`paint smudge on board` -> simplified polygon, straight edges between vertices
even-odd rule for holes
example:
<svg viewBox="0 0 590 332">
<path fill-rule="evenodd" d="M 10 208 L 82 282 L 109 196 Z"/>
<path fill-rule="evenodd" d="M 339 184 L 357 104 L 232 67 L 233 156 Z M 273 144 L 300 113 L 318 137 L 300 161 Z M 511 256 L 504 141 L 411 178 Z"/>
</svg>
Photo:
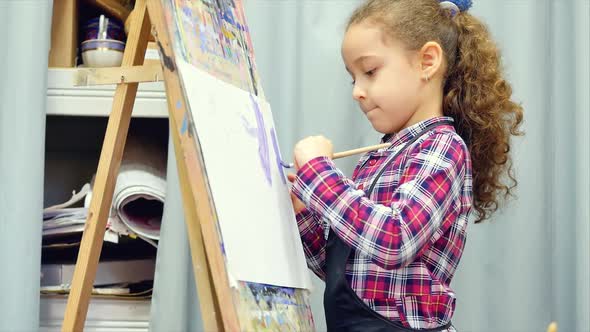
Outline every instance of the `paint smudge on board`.
<svg viewBox="0 0 590 332">
<path fill-rule="evenodd" d="M 240 320 L 240 324 L 243 329 L 249 331 L 315 331 L 315 328 L 310 303 L 308 290 L 283 287 L 241 281 L 238 283 L 239 299 L 238 313 Z"/>
<path fill-rule="evenodd" d="M 183 117 L 180 130 L 180 134 L 183 135 L 187 133 L 189 137 L 193 137 L 195 135 L 196 131 L 195 125 L 192 117 L 188 111 L 183 112 Z"/>
<path fill-rule="evenodd" d="M 188 112 L 184 112 L 186 113 L 184 114 L 180 131 L 181 134 L 187 133 L 186 132 L 188 129 Z"/>
</svg>

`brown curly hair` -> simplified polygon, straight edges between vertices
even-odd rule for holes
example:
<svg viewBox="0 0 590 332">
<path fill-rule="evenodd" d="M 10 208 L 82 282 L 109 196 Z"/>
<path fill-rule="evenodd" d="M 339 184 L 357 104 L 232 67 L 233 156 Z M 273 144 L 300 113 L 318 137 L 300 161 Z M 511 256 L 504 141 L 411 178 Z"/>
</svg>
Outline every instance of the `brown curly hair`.
<svg viewBox="0 0 590 332">
<path fill-rule="evenodd" d="M 511 136 L 524 134 L 519 128 L 523 118 L 523 108 L 511 99 L 512 91 L 510 84 L 504 79 L 501 64 L 500 53 L 487 28 L 482 22 L 467 12 L 461 12 L 453 17 L 449 11 L 441 8 L 438 0 L 369 0 L 354 11 L 347 25 L 347 29 L 352 25 L 363 22 L 376 24 L 385 29 L 387 36 L 402 41 L 409 50 L 419 50 L 426 42 L 434 41 L 439 43 L 445 55 L 446 70 L 443 80 L 443 113 L 454 118 L 456 130 L 468 146 L 472 158 L 474 208 L 477 213 L 476 223 L 483 221 L 498 209 L 500 201 L 510 195 L 517 182 L 513 173 L 512 161 L 509 153 Z"/>
</svg>

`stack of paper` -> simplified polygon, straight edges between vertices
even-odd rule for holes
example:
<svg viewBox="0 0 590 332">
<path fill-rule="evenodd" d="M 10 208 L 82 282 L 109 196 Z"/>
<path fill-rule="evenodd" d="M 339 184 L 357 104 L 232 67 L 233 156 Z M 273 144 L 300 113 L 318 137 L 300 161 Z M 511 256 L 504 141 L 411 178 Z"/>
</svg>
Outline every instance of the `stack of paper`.
<svg viewBox="0 0 590 332">
<path fill-rule="evenodd" d="M 91 193 L 90 183 L 86 183 L 77 194 L 74 190 L 72 197 L 66 202 L 43 209 L 43 236 L 59 235 L 83 232 L 88 214 L 88 200 L 85 202 L 83 207 L 72 207 L 83 203 L 79 203 Z M 117 222 L 113 222 L 113 218 L 109 218 L 107 222 L 107 228 L 104 239 L 106 241 L 118 243 L 118 234 L 125 233 L 126 227 L 118 230 L 111 227 Z"/>
<path fill-rule="evenodd" d="M 64 209 L 59 209 L 44 211 L 43 218 L 43 235 L 48 235 L 66 233 L 78 232 L 83 230 L 85 221 L 86 221 L 88 209 L 86 208 L 62 208 Z"/>
<path fill-rule="evenodd" d="M 77 194 L 74 190 L 71 198 L 67 201 L 63 203 L 46 208 L 43 211 L 43 235 L 65 234 L 68 233 L 81 232 L 84 228 L 84 224 L 86 220 L 88 211 L 87 207 L 71 207 L 82 201 L 90 191 L 90 184 L 86 183 Z"/>
</svg>

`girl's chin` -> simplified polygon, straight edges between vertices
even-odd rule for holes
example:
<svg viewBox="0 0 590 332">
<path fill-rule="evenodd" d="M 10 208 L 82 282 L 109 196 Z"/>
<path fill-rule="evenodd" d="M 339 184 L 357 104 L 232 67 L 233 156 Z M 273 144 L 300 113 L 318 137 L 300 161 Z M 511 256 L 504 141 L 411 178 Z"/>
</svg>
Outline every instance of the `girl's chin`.
<svg viewBox="0 0 590 332">
<path fill-rule="evenodd" d="M 383 120 L 379 121 L 374 120 L 370 119 L 369 120 L 373 128 L 378 132 L 382 134 L 393 134 L 397 132 L 399 130 L 395 130 L 395 126 L 390 123 L 384 123 Z"/>
<path fill-rule="evenodd" d="M 392 133 L 391 129 L 390 127 L 382 124 L 379 124 L 371 123 L 374 129 L 378 132 L 382 134 L 388 134 Z"/>
</svg>

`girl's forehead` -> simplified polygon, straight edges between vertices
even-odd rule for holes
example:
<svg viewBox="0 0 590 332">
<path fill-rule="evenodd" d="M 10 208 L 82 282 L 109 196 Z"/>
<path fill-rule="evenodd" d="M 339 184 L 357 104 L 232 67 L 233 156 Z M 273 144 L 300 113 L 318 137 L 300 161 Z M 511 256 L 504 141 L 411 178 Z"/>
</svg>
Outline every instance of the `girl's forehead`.
<svg viewBox="0 0 590 332">
<path fill-rule="evenodd" d="M 391 38 L 384 34 L 381 28 L 373 24 L 358 23 L 351 26 L 347 29 L 342 42 L 342 55 L 345 61 L 354 61 L 355 59 L 364 55 L 370 54 L 389 53 L 399 46 Z"/>
<path fill-rule="evenodd" d="M 366 24 L 360 23 L 362 24 L 355 24 L 349 27 L 346 32 L 343 41 L 343 46 L 357 46 L 355 47 L 363 46 L 367 47 L 372 46 L 377 46 L 383 42 L 383 34 L 381 30 L 377 27 L 373 25 Z"/>
</svg>

